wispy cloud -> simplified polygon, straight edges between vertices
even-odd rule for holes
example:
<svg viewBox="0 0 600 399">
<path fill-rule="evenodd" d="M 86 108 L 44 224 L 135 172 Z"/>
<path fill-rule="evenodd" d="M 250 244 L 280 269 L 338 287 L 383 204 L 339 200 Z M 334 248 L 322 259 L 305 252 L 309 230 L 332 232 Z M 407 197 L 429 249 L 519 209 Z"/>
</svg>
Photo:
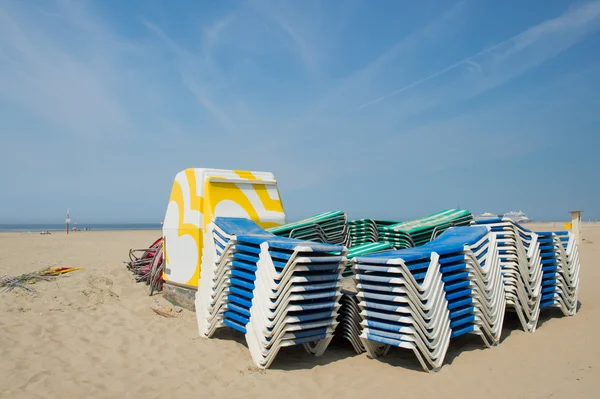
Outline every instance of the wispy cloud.
<svg viewBox="0 0 600 399">
<path fill-rule="evenodd" d="M 487 74 L 485 85 L 481 86 L 483 90 L 490 89 L 511 79 L 565 51 L 581 40 L 588 34 L 600 28 L 600 2 L 596 1 L 579 5 L 566 11 L 557 18 L 545 21 L 527 30 L 465 58 L 420 79 L 414 81 L 398 89 L 360 104 L 356 109 L 362 109 L 376 104 L 436 78 L 462 66 L 469 65 L 478 65 L 478 71 Z M 508 68 L 499 68 L 499 63 Z"/>
<path fill-rule="evenodd" d="M 210 26 L 206 27 L 203 32 L 205 45 L 205 48 L 210 49 L 214 47 L 218 42 L 224 30 L 235 20 L 236 16 L 233 14 L 229 14 L 223 18 L 218 20 Z"/>
<path fill-rule="evenodd" d="M 293 27 L 291 23 L 281 14 L 277 13 L 276 11 L 272 11 L 270 15 L 273 20 L 277 23 L 282 30 L 286 32 L 293 41 L 297 48 L 303 61 L 312 72 L 316 72 L 317 68 L 318 68 L 316 55 L 303 38 Z"/>
<path fill-rule="evenodd" d="M 319 51 L 315 42 L 309 42 L 306 37 L 305 31 L 312 30 L 314 34 L 319 28 L 316 14 L 311 14 L 311 23 L 304 26 L 304 31 L 298 27 L 298 22 L 301 18 L 299 9 L 285 10 L 283 2 L 266 0 L 257 0 L 249 3 L 253 8 L 261 13 L 274 23 L 292 41 L 294 51 L 297 53 L 300 59 L 307 69 L 314 75 L 318 72 L 319 64 Z M 306 1 L 300 4 L 306 5 Z"/>
<path fill-rule="evenodd" d="M 181 72 L 183 81 L 187 87 L 193 94 L 199 103 L 209 111 L 225 126 L 230 126 L 230 119 L 228 114 L 214 102 L 211 95 L 209 95 L 205 84 L 199 83 L 195 77 L 185 72 Z"/>
<path fill-rule="evenodd" d="M 218 68 L 211 58 L 210 51 L 217 42 L 221 31 L 231 22 L 232 18 L 219 21 L 214 25 L 205 30 L 203 40 L 204 46 L 200 52 L 192 53 L 169 37 L 160 27 L 144 18 L 142 18 L 142 23 L 151 31 L 158 36 L 175 58 L 176 67 L 181 78 L 182 83 L 193 95 L 199 104 L 212 114 L 225 127 L 230 126 L 230 116 L 219 106 L 214 98 L 212 86 L 220 79 Z"/>
<path fill-rule="evenodd" d="M 105 35 L 86 19 L 72 19 L 71 9 L 58 7 L 52 15 L 31 5 L 26 12 L 18 3 L 6 3 L 0 10 L 0 93 L 3 98 L 31 112 L 30 117 L 38 118 L 52 125 L 59 130 L 75 135 L 98 136 L 129 133 L 132 125 L 130 117 L 120 104 L 120 98 L 113 89 L 119 80 L 123 47 L 110 35 Z M 83 32 L 89 47 L 75 39 L 68 42 L 64 40 L 58 41 L 49 36 L 43 26 L 51 26 L 59 37 L 76 37 Z"/>
<path fill-rule="evenodd" d="M 346 117 L 355 110 L 356 103 L 372 96 L 376 91 L 389 86 L 389 82 L 402 76 L 408 71 L 406 65 L 409 60 L 418 60 L 422 53 L 435 50 L 449 37 L 455 36 L 462 28 L 462 22 L 465 17 L 465 2 L 461 1 L 453 4 L 433 17 L 416 30 L 400 38 L 390 47 L 373 59 L 367 61 L 364 65 L 348 75 L 334 81 L 330 88 L 302 115 L 291 125 L 300 126 L 320 118 L 325 113 L 343 113 Z"/>
</svg>

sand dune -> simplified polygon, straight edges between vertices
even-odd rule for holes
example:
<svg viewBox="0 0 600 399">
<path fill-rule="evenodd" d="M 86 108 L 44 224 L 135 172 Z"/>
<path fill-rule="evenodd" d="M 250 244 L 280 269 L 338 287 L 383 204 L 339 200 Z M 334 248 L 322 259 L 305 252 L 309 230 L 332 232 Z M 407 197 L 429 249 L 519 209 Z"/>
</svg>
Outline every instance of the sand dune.
<svg viewBox="0 0 600 399">
<path fill-rule="evenodd" d="M 385 358 L 374 360 L 354 353 L 348 342 L 334 342 L 322 358 L 312 357 L 299 348 L 283 349 L 271 369 L 264 371 L 254 368 L 242 335 L 224 328 L 213 340 L 198 338 L 194 314 L 185 310 L 176 318 L 164 318 L 150 310 L 153 305 L 168 306 L 161 296 L 148 297 L 146 287 L 135 282 L 123 263 L 130 247 L 145 247 L 161 234 L 157 231 L 53 233 L 47 236 L 31 233 L 0 233 L 0 274 L 19 274 L 55 264 L 85 268 L 53 281 L 35 284 L 37 293 L 12 292 L 0 294 L 0 398 L 168 398 L 191 397 L 214 398 L 259 397 L 263 398 L 370 397 L 377 395 L 400 397 L 473 398 L 477 397 L 500 398 L 597 397 L 600 386 L 600 345 L 597 338 L 600 325 L 600 291 L 595 286 L 600 277 L 597 259 L 600 255 L 600 225 L 587 223 L 583 230 L 584 242 L 581 247 L 581 309 L 576 316 L 569 318 L 547 311 L 534 335 L 521 332 L 516 317 L 507 316 L 502 344 L 486 350 L 477 337 L 462 337 L 453 342 L 445 366 L 438 374 L 425 374 L 410 351 L 394 350 Z M 538 229 L 562 229 L 562 223 L 529 226 Z"/>
</svg>

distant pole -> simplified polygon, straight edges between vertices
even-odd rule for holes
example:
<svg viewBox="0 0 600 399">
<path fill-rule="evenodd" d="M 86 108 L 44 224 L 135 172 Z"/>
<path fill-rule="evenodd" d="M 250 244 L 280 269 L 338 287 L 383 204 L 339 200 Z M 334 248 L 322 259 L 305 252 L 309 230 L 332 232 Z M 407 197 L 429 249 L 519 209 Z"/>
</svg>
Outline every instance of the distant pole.
<svg viewBox="0 0 600 399">
<path fill-rule="evenodd" d="M 574 211 L 570 211 L 571 217 L 571 228 L 574 235 L 575 240 L 578 246 L 581 244 L 580 238 L 581 236 L 580 225 L 581 219 L 581 215 L 582 211 L 578 210 Z"/>
<path fill-rule="evenodd" d="M 67 209 L 66 220 L 65 218 L 66 224 L 66 232 L 68 236 L 69 230 L 69 225 L 71 220 L 70 218 L 70 214 L 69 209 Z"/>
</svg>

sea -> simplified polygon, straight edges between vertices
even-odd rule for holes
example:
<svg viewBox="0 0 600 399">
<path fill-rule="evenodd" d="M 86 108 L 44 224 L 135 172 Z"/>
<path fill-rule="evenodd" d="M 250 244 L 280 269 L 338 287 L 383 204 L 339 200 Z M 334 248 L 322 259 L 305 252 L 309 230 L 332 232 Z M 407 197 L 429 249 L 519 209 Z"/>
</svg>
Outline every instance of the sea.
<svg viewBox="0 0 600 399">
<path fill-rule="evenodd" d="M 162 230 L 162 223 L 126 223 L 104 224 L 95 224 L 93 223 L 87 224 L 80 223 L 69 226 L 81 231 L 104 231 L 127 230 Z M 0 224 L 0 232 L 30 232 L 53 231 L 65 231 L 66 227 L 64 223 L 62 224 Z"/>
</svg>

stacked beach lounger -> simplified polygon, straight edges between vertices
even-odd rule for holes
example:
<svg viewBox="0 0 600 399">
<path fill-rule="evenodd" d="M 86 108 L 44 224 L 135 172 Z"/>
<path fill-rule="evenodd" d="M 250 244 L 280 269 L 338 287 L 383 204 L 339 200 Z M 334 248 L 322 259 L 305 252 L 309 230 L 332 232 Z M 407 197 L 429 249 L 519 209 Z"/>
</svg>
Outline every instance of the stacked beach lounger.
<svg viewBox="0 0 600 399">
<path fill-rule="evenodd" d="M 504 297 L 501 270 L 497 255 L 495 236 L 484 226 L 470 227 L 456 227 L 448 230 L 437 239 L 424 246 L 355 258 L 355 267 L 359 305 L 363 320 L 361 338 L 363 345 L 371 357 L 383 355 L 393 346 L 412 350 L 425 370 L 431 371 L 441 368 L 451 338 L 470 333 L 479 335 L 487 346 L 497 344 L 500 338 L 506 302 Z"/>
<path fill-rule="evenodd" d="M 411 242 L 420 246 L 397 250 L 392 242 L 365 243 L 348 249 L 342 246 L 277 236 L 247 219 L 218 217 L 209 224 L 204 239 L 201 275 L 196 301 L 198 324 L 201 335 L 210 338 L 219 327 L 229 327 L 244 333 L 254 363 L 260 368 L 268 368 L 282 346 L 301 345 L 310 353 L 321 356 L 334 334 L 348 340 L 357 353 L 367 351 L 370 357 L 384 356 L 392 346 L 413 350 L 424 370 L 433 371 L 441 367 L 451 339 L 466 334 L 477 334 L 487 347 L 499 343 L 506 307 L 516 312 L 525 331 L 535 332 L 541 309 L 557 306 L 566 316 L 576 314 L 579 286 L 579 255 L 573 235 L 568 232 L 532 232 L 508 219 L 495 218 L 475 221 L 467 211 L 448 211 L 445 216 L 420 224 L 406 225 L 394 231 L 407 234 Z M 426 235 L 438 237 L 429 242 L 425 242 Z M 457 223 L 471 226 L 450 227 Z M 278 232 L 296 230 L 296 226 Z M 353 276 L 342 279 L 343 274 Z"/>
<path fill-rule="evenodd" d="M 572 234 L 565 232 L 533 232 L 508 219 L 495 218 L 473 222 L 473 226 L 489 228 L 488 242 L 495 242 L 485 250 L 486 254 L 480 262 L 481 267 L 488 267 L 489 262 L 498 263 L 503 291 L 495 291 L 497 295 L 504 297 L 507 309 L 515 310 L 525 331 L 535 332 L 541 308 L 557 307 L 566 315 L 573 315 L 576 311 L 580 267 L 577 247 Z M 449 285 L 460 272 L 452 276 L 444 273 L 448 271 L 444 246 L 449 234 L 454 235 L 457 243 L 464 242 L 475 253 L 484 254 L 474 249 L 473 238 L 464 227 L 449 230 L 437 239 L 424 246 L 406 250 L 385 252 L 374 255 L 355 258 L 358 287 L 344 290 L 339 320 L 343 328 L 339 334 L 351 341 L 358 354 L 368 348 L 373 356 L 383 353 L 387 347 L 381 346 L 381 337 L 377 337 L 379 327 L 386 333 L 390 332 L 389 326 L 377 323 L 389 319 L 389 314 L 394 308 L 389 306 L 390 298 L 376 294 L 390 295 L 400 304 L 409 303 L 411 299 L 395 299 L 393 292 L 405 292 L 395 287 L 396 282 L 392 277 L 399 277 L 392 273 L 388 276 L 379 272 L 386 269 L 367 268 L 379 265 L 383 262 L 387 265 L 394 265 L 402 260 L 410 271 L 422 271 L 412 275 L 423 279 L 422 286 L 424 291 L 425 281 L 435 263 L 431 261 L 434 252 L 438 256 L 450 318 L 462 314 L 456 310 L 460 299 L 459 280 Z M 376 338 L 361 347 L 355 344 L 356 336 L 363 334 L 362 327 L 368 327 L 371 319 L 371 332 Z M 451 324 L 452 336 L 461 335 L 460 323 L 466 319 L 455 318 Z M 418 269 L 418 255 L 424 258 L 426 264 L 429 255 L 429 266 Z M 427 363 L 426 356 L 419 359 L 434 370 L 439 363 Z M 352 317 L 356 312 L 356 306 L 361 307 L 360 318 Z M 496 342 L 488 334 L 484 334 L 487 343 Z M 362 325 L 346 326 L 345 323 L 357 323 L 359 319 Z M 403 343 L 399 346 L 407 347 L 411 344 Z M 379 313 L 370 310 L 369 305 Z"/>
<path fill-rule="evenodd" d="M 269 229 L 268 231 L 278 236 L 325 243 L 331 244 L 348 245 L 349 238 L 347 217 L 345 213 L 340 211 L 334 211 L 321 214 L 296 222 L 287 224 Z"/>
<path fill-rule="evenodd" d="M 350 260 L 358 256 L 362 256 L 389 251 L 394 249 L 390 243 L 382 242 L 368 243 L 352 247 L 348 250 L 347 257 L 348 261 L 345 269 L 343 273 L 344 278 L 343 281 L 344 285 L 341 294 L 338 322 L 340 323 L 336 329 L 335 334 L 350 341 L 354 349 L 358 354 L 366 351 L 360 340 L 360 336 L 362 329 L 360 325 L 361 319 L 357 295 L 356 286 L 353 278 L 352 263 Z"/>
<path fill-rule="evenodd" d="M 516 312 L 524 331 L 535 332 L 539 316 L 542 296 L 541 288 L 542 280 L 542 267 L 540 249 L 537 234 L 520 226 L 509 219 L 494 218 L 476 221 L 472 224 L 489 226 L 496 235 L 498 247 L 498 252 L 504 283 L 507 306 Z"/>
<path fill-rule="evenodd" d="M 308 352 L 318 356 L 323 353 L 332 338 L 337 322 L 341 285 L 340 278 L 346 262 L 346 249 L 340 245 L 332 245 L 279 237 L 263 230 L 253 222 L 245 219 L 218 217 L 206 227 L 200 283 L 196 299 L 196 308 L 199 331 L 204 337 L 211 337 L 217 328 L 226 326 L 244 333 L 255 365 L 261 368 L 268 368 L 282 346 L 303 345 Z"/>
<path fill-rule="evenodd" d="M 411 233 L 417 235 L 419 245 L 428 242 L 434 235 L 438 235 L 453 224 L 460 225 L 468 224 L 472 217 L 468 211 L 457 211 L 451 210 L 439 212 L 428 217 L 412 221 L 399 223 L 395 222 L 367 219 L 356 220 L 349 222 L 350 236 L 350 243 L 367 242 L 349 247 L 347 258 L 350 260 L 358 256 L 363 256 L 371 254 L 389 251 L 396 248 L 407 248 L 415 246 Z M 352 290 L 343 290 L 342 295 L 339 321 L 341 322 L 339 334 L 350 341 L 358 354 L 365 351 L 364 347 L 355 343 L 361 333 L 361 328 L 357 319 L 345 315 L 357 313 L 354 308 L 358 303 L 356 296 L 356 289 Z M 344 272 L 344 277 L 353 276 L 352 263 L 348 262 L 347 268 Z M 347 323 L 357 323 L 348 327 Z"/>
<path fill-rule="evenodd" d="M 575 314 L 577 310 L 578 295 L 579 289 L 579 271 L 580 267 L 579 262 L 578 249 L 573 235 L 566 231 L 558 232 L 537 232 L 539 238 L 542 268 L 543 273 L 542 277 L 541 290 L 542 291 L 540 308 L 556 307 L 560 309 L 564 315 L 571 316 Z"/>
<path fill-rule="evenodd" d="M 335 335 L 348 340 L 351 344 L 355 352 L 359 354 L 365 352 L 365 349 L 361 341 L 360 336 L 362 332 L 362 328 L 361 323 L 362 319 L 357 292 L 353 279 L 345 279 L 349 284 L 344 284 L 342 291 L 342 296 L 340 300 L 340 308 L 338 312 L 339 314 L 337 320 L 339 323 L 335 331 Z"/>
<path fill-rule="evenodd" d="M 469 225 L 473 218 L 469 211 L 463 210 L 450 209 L 436 213 L 424 218 L 380 227 L 379 230 L 379 241 L 389 242 L 398 249 L 420 246 L 434 239 L 450 227 L 455 226 L 462 226 Z"/>
<path fill-rule="evenodd" d="M 398 222 L 368 219 L 362 219 L 358 220 L 353 220 L 348 223 L 349 231 L 349 246 L 351 247 L 368 243 L 375 243 L 379 241 L 379 228 L 382 227 L 398 223 Z"/>
<path fill-rule="evenodd" d="M 537 326 L 540 310 L 549 307 L 558 307 L 567 316 L 575 314 L 577 305 L 579 281 L 579 265 L 578 250 L 573 235 L 566 231 L 550 232 L 533 232 L 508 219 L 493 218 L 473 222 L 479 225 L 488 225 L 497 235 L 499 254 L 504 280 L 507 305 L 516 311 L 524 330 L 534 332 Z"/>
</svg>

